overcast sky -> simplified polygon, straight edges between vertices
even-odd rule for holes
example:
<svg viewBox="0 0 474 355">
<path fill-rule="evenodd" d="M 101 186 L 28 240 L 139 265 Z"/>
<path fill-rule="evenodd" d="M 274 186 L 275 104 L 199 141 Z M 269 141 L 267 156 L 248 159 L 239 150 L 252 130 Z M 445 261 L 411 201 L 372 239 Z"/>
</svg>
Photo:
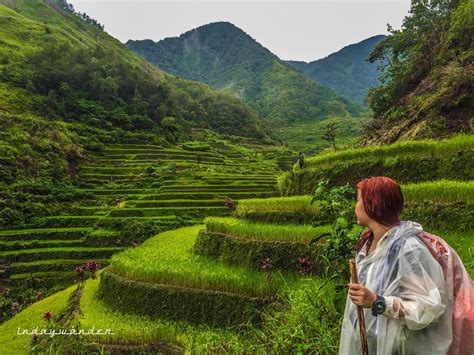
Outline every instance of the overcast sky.
<svg viewBox="0 0 474 355">
<path fill-rule="evenodd" d="M 112 0 L 70 0 L 77 11 L 85 12 L 105 26 L 107 32 L 124 43 L 129 39 L 150 39 L 157 41 L 169 37 L 176 37 L 187 31 L 211 22 L 227 21 L 232 23 L 243 30 L 258 42 L 284 60 L 299 60 L 310 61 L 322 58 L 348 45 L 378 34 L 386 34 L 387 22 L 395 28 L 400 28 L 403 19 L 408 13 L 411 0 L 373 0 L 369 1 L 345 0 L 323 1 L 319 0 L 279 1 L 220 0 L 216 1 L 185 0 L 166 1 L 158 0 L 120 1 Z"/>
</svg>

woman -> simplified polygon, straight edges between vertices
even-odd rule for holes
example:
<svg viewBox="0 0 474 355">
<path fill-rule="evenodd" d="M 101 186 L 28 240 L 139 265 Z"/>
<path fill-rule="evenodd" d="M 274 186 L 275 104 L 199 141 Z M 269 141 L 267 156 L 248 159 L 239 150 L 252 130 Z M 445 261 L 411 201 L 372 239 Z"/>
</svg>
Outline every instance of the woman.
<svg viewBox="0 0 474 355">
<path fill-rule="evenodd" d="M 357 305 L 363 307 L 368 341 L 369 354 L 447 354 L 452 340 L 452 312 L 448 286 L 445 280 L 442 268 L 417 235 L 423 232 L 422 226 L 415 222 L 399 220 L 403 209 L 403 196 L 399 184 L 388 177 L 371 177 L 357 183 L 358 195 L 355 210 L 358 224 L 369 228 L 362 237 L 357 249 L 356 262 L 359 280 L 359 284 L 350 284 L 341 333 L 339 354 L 361 354 L 361 346 L 357 313 Z"/>
</svg>

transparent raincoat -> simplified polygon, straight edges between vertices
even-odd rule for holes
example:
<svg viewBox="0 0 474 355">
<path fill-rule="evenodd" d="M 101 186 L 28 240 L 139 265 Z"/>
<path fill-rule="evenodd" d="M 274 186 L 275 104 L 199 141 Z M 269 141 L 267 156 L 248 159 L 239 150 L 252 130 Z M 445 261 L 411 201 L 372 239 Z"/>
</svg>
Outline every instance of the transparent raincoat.
<svg viewBox="0 0 474 355">
<path fill-rule="evenodd" d="M 367 333 L 369 354 L 447 354 L 453 338 L 452 331 L 453 314 L 452 307 L 452 281 L 445 280 L 441 265 L 433 256 L 428 248 L 417 235 L 424 231 L 419 223 L 408 221 L 402 221 L 398 225 L 389 230 L 380 240 L 376 248 L 370 255 L 366 256 L 366 245 L 357 253 L 356 260 L 359 283 L 378 294 L 385 297 L 387 308 L 385 312 L 377 317 L 373 316 L 370 308 L 363 308 Z M 341 332 L 339 354 L 362 354 L 356 306 L 348 296 L 346 303 L 344 318 Z M 405 316 L 399 316 L 401 308 Z"/>
</svg>

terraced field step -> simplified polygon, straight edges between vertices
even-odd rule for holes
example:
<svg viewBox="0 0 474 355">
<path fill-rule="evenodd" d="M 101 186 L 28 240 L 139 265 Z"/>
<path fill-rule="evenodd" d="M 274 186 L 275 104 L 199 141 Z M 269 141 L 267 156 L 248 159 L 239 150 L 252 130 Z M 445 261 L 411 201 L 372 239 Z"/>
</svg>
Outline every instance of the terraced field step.
<svg viewBox="0 0 474 355">
<path fill-rule="evenodd" d="M 97 159 L 95 164 L 87 166 L 124 166 L 122 167 L 131 166 L 138 166 L 139 164 L 143 164 L 145 168 L 150 165 L 156 164 L 160 161 L 176 162 L 177 167 L 187 168 L 194 167 L 201 165 L 205 166 L 210 165 L 214 165 L 229 168 L 243 169 L 244 171 L 257 172 L 268 172 L 269 170 L 277 173 L 278 171 L 276 164 L 263 164 L 251 162 L 243 163 L 232 161 L 214 162 L 210 162 L 203 160 L 198 163 L 190 160 L 183 160 L 177 161 L 173 159 L 136 159 L 132 160 L 126 159 Z"/>
<path fill-rule="evenodd" d="M 250 185 L 252 184 L 242 185 L 230 185 L 216 184 L 214 185 L 196 185 L 192 186 L 184 185 L 179 185 L 165 186 L 160 189 L 161 192 L 182 191 L 180 192 L 197 191 L 207 192 L 214 191 L 246 191 L 248 192 L 266 190 L 272 190 L 269 187 L 256 184 Z"/>
<path fill-rule="evenodd" d="M 92 259 L 54 259 L 50 260 L 41 260 L 29 262 L 14 262 L 9 265 L 8 268 L 13 274 L 31 273 L 35 272 L 54 271 L 72 271 L 76 266 L 84 264 Z M 108 265 L 109 259 L 100 258 L 102 259 L 94 259 L 95 260 L 100 263 L 101 267 Z"/>
<path fill-rule="evenodd" d="M 118 222 L 123 221 L 127 219 L 133 220 L 134 219 L 143 220 L 144 218 L 149 219 L 155 222 L 159 222 L 164 226 L 172 226 L 177 224 L 178 220 L 175 216 L 166 215 L 168 216 L 144 217 L 114 217 L 98 215 L 94 216 L 70 216 L 67 215 L 63 216 L 52 216 L 43 218 L 43 223 L 51 227 L 62 228 L 71 228 L 75 227 L 84 226 L 91 228 L 95 226 L 99 222 Z"/>
<path fill-rule="evenodd" d="M 143 208 L 172 207 L 195 207 L 224 206 L 225 202 L 224 199 L 195 200 L 191 199 L 179 199 L 175 200 L 126 200 L 126 206 L 138 208 Z"/>
<path fill-rule="evenodd" d="M 206 230 L 201 230 L 194 246 L 194 252 L 201 255 L 217 259 L 232 264 L 248 267 L 259 271 L 262 266 L 262 262 L 266 257 L 270 258 L 272 266 L 276 269 L 295 272 L 301 270 L 297 260 L 303 256 L 314 263 L 317 274 L 324 270 L 324 261 L 321 255 L 325 241 L 332 230 L 331 225 L 323 225 L 316 227 L 309 225 L 287 224 L 280 225 L 271 223 L 257 223 L 230 217 L 209 217 L 205 219 Z M 357 226 L 356 232 L 360 232 L 361 227 Z"/>
<path fill-rule="evenodd" d="M 75 276 L 75 272 L 73 271 L 45 271 L 47 272 L 26 273 L 13 275 L 9 278 L 13 281 L 21 280 L 25 279 L 34 278 L 71 278 L 71 279 Z"/>
<path fill-rule="evenodd" d="M 157 145 L 137 144 L 108 144 L 107 147 L 109 149 L 126 149 L 124 150 L 131 149 L 155 149 L 160 150 L 164 149 L 164 147 Z"/>
<path fill-rule="evenodd" d="M 80 174 L 79 176 L 80 180 L 88 181 L 89 180 L 107 181 L 121 179 L 123 180 L 135 178 L 138 174 L 124 174 L 113 173 L 109 174 Z"/>
<path fill-rule="evenodd" d="M 218 191 L 222 191 L 222 192 L 239 190 L 237 191 L 248 190 L 258 192 L 263 189 L 270 190 L 275 187 L 272 185 L 265 186 L 264 184 L 242 185 L 223 185 L 215 184 L 213 185 L 167 185 L 160 188 L 133 188 L 111 189 L 103 189 L 99 188 L 95 189 L 80 189 L 81 192 L 91 193 L 95 195 L 106 195 L 125 194 L 130 195 L 137 194 L 141 195 L 152 194 L 159 194 L 162 192 L 174 191 L 179 192 L 187 192 L 191 189 L 194 190 L 207 192 Z"/>
<path fill-rule="evenodd" d="M 146 152 L 132 154 L 134 153 L 126 153 L 108 154 L 103 157 L 95 159 L 97 160 L 95 161 L 102 162 L 105 160 L 127 160 L 131 161 L 142 160 L 169 161 L 181 161 L 204 162 L 209 162 L 224 163 L 224 157 L 203 155 L 199 156 L 195 154 L 187 154 L 179 153 L 173 154 Z"/>
<path fill-rule="evenodd" d="M 207 178 L 203 177 L 202 178 L 188 179 L 178 179 L 174 181 L 167 181 L 163 182 L 162 187 L 180 185 L 187 186 L 192 185 L 196 186 L 214 184 L 224 184 L 227 186 L 239 186 L 251 184 L 254 185 L 262 185 L 275 186 L 275 179 L 269 178 L 233 178 L 227 179 L 216 177 L 217 178 L 209 177 Z"/>
<path fill-rule="evenodd" d="M 71 239 L 78 239 L 83 237 L 87 235 L 93 229 L 91 228 L 39 228 L 37 229 L 11 230 L 4 230 L 0 231 L 0 240 L 3 241 L 30 240 Z"/>
<path fill-rule="evenodd" d="M 164 181 L 163 186 L 170 185 L 184 184 L 188 185 L 191 184 L 214 183 L 222 183 L 236 185 L 247 184 L 250 182 L 253 184 L 262 184 L 275 185 L 275 177 L 238 177 L 232 178 L 210 177 L 211 176 L 206 177 L 189 178 L 185 178 L 174 180 Z M 100 182 L 111 181 L 115 181 L 118 179 L 133 179 L 137 176 L 134 174 L 127 175 L 125 174 L 112 173 L 108 174 L 82 174 L 79 176 L 82 181 L 96 181 Z"/>
<path fill-rule="evenodd" d="M 61 259 L 71 259 L 94 258 L 108 258 L 115 253 L 124 249 L 121 247 L 104 247 L 100 248 L 96 247 L 82 247 L 68 248 L 52 248 L 30 249 L 0 252 L 0 260 L 4 260 L 8 262 L 24 262 L 40 260 Z"/>
<path fill-rule="evenodd" d="M 19 250 L 23 249 L 40 248 L 62 247 L 83 246 L 84 244 L 84 239 L 75 240 L 71 240 L 65 239 L 67 240 L 44 240 L 22 241 L 18 241 L 0 242 L 0 250 L 4 251 Z"/>
<path fill-rule="evenodd" d="M 276 179 L 276 177 L 275 173 L 271 172 L 248 173 L 243 174 L 225 173 L 216 173 L 198 172 L 194 172 L 193 176 L 201 178 L 220 178 L 224 179 L 224 180 L 228 178 L 231 179 L 248 179 L 257 178 L 255 179 L 261 178 Z"/>
<path fill-rule="evenodd" d="M 150 201 L 173 200 L 181 199 L 196 200 L 224 199 L 229 196 L 233 199 L 256 198 L 270 197 L 275 195 L 276 191 L 243 192 L 239 191 L 238 192 L 220 191 L 216 192 L 175 192 L 171 193 L 149 194 L 128 194 L 116 193 L 108 195 L 103 194 L 98 196 L 106 198 L 109 196 L 113 196 L 122 198 L 126 200 L 146 200 Z"/>
<path fill-rule="evenodd" d="M 198 156 L 196 155 L 215 157 L 222 157 L 220 154 L 208 151 L 193 151 L 176 149 L 168 148 L 163 148 L 159 149 L 146 147 L 139 148 L 130 146 L 127 148 L 112 148 L 108 147 L 103 150 L 102 154 L 107 156 L 110 155 L 122 154 L 126 155 L 145 154 L 151 153 L 152 154 L 163 154 L 172 155 L 176 154 L 190 156 Z"/>
<path fill-rule="evenodd" d="M 111 210 L 109 216 L 112 217 L 152 217 L 156 216 L 177 215 L 184 214 L 186 215 L 201 216 L 203 217 L 209 215 L 224 215 L 229 213 L 227 207 L 223 206 L 210 206 L 204 207 L 188 206 L 186 207 L 168 207 L 146 208 L 119 208 Z"/>
<path fill-rule="evenodd" d="M 203 225 L 196 225 L 162 233 L 145 241 L 141 246 L 129 249 L 112 257 L 110 266 L 104 270 L 100 278 L 103 301 L 115 309 L 132 313 L 154 315 L 158 317 L 215 325 L 225 325 L 250 321 L 258 321 L 260 312 L 279 290 L 298 281 L 298 274 L 275 273 L 271 284 L 265 281 L 265 273 L 227 264 L 194 254 L 192 250 L 199 230 L 203 229 Z"/>
</svg>

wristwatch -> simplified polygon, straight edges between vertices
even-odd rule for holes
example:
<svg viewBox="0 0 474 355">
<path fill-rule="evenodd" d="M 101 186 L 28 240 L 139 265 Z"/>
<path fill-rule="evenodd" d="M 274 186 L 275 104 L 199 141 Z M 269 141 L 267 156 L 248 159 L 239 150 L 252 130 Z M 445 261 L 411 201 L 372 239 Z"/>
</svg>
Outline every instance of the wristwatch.
<svg viewBox="0 0 474 355">
<path fill-rule="evenodd" d="M 371 307 L 372 314 L 373 316 L 377 316 L 382 313 L 385 312 L 386 308 L 385 298 L 383 296 L 377 295 L 376 294 L 376 299 L 373 303 Z"/>
</svg>

